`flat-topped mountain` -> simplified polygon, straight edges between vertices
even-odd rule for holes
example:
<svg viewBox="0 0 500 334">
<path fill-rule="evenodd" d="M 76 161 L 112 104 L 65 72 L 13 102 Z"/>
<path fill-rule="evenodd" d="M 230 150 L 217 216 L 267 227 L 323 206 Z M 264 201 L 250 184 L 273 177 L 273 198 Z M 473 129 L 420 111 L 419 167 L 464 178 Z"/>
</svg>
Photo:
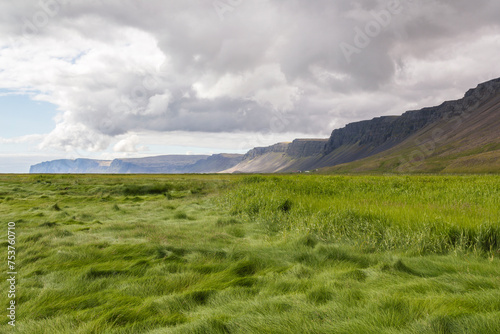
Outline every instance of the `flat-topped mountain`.
<svg viewBox="0 0 500 334">
<path fill-rule="evenodd" d="M 214 155 L 168 155 L 152 157 L 129 159 L 101 160 L 84 159 L 68 160 L 57 160 L 46 162 L 31 166 L 30 173 L 107 173 L 128 174 L 132 173 L 149 174 L 199 173 L 216 173 L 226 169 L 230 168 L 238 163 L 243 159 L 243 155 L 235 154 L 216 154 Z"/>
<path fill-rule="evenodd" d="M 267 173 L 304 170 L 310 169 L 322 156 L 328 143 L 328 139 L 297 139 L 289 143 L 280 143 L 267 147 L 260 147 L 250 150 L 244 157 L 240 163 L 224 172 L 229 173 Z"/>
<path fill-rule="evenodd" d="M 108 169 L 111 161 L 104 160 L 82 159 L 71 160 L 69 159 L 61 159 L 41 163 L 34 165 L 30 166 L 30 173 L 105 173 Z"/>
</svg>

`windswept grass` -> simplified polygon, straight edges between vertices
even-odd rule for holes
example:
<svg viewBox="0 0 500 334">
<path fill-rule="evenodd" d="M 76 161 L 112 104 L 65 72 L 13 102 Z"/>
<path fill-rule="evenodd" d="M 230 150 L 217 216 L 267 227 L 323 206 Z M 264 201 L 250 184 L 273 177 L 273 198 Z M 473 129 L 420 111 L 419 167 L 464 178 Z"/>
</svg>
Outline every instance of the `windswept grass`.
<svg viewBox="0 0 500 334">
<path fill-rule="evenodd" d="M 343 176 L 286 176 L 278 177 L 250 176 L 242 178 L 238 187 L 220 199 L 222 205 L 234 215 L 243 217 L 249 221 L 256 221 L 271 234 L 312 234 L 325 241 L 348 243 L 366 250 L 410 250 L 420 253 L 444 253 L 458 250 L 491 253 L 500 248 L 500 178 L 496 176 L 466 176 L 462 177 L 446 176 L 396 176 L 392 177 L 374 176 L 347 177 Z"/>
<path fill-rule="evenodd" d="M 17 333 L 305 333 L 500 333 L 500 272 L 499 259 L 500 177 L 496 176 L 253 176 L 196 175 L 136 176 L 113 175 L 103 176 L 25 175 L 21 176 L 0 176 L 0 213 L 4 222 L 4 241 L 7 221 L 16 221 L 17 306 Z M 0 333 L 14 332 L 5 322 L 0 324 Z M 3 293 L 0 300 L 5 309 L 9 301 Z M 9 290 L 4 279 L 0 284 L 3 291 Z"/>
</svg>

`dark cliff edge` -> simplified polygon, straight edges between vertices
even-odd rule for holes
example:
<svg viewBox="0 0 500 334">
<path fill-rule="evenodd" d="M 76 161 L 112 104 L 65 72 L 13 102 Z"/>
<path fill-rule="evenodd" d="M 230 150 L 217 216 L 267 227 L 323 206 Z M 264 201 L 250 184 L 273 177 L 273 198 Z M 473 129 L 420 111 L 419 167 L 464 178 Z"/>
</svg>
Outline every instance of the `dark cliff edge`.
<svg viewBox="0 0 500 334">
<path fill-rule="evenodd" d="M 298 158 L 303 158 L 320 155 L 324 153 L 326 146 L 328 142 L 328 139 L 296 139 L 287 147 L 286 154 L 291 157 Z"/>
</svg>

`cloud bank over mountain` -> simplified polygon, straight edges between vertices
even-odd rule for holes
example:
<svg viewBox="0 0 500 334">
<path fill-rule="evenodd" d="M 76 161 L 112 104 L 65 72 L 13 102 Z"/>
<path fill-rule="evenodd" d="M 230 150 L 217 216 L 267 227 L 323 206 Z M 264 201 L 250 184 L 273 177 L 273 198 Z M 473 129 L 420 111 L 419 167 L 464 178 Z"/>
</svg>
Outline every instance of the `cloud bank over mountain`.
<svg viewBox="0 0 500 334">
<path fill-rule="evenodd" d="M 0 3 L 0 88 L 10 92 L 31 94 L 35 99 L 55 104 L 59 110 L 54 129 L 37 142 L 41 148 L 76 149 L 98 152 L 112 147 L 117 152 L 133 152 L 145 149 L 143 138 L 175 132 L 187 133 L 200 142 L 216 133 L 230 133 L 234 150 L 277 142 L 276 138 L 260 139 L 267 134 L 301 133 L 314 137 L 325 137 L 334 129 L 350 122 L 380 115 L 396 114 L 460 96 L 464 90 L 477 83 L 499 76 L 500 68 L 497 58 L 500 53 L 500 5 L 499 1 L 433 0 L 363 0 L 346 2 L 293 0 L 148 1 L 120 0 L 24 0 Z M 252 143 L 248 142 L 248 134 L 257 134 Z"/>
</svg>

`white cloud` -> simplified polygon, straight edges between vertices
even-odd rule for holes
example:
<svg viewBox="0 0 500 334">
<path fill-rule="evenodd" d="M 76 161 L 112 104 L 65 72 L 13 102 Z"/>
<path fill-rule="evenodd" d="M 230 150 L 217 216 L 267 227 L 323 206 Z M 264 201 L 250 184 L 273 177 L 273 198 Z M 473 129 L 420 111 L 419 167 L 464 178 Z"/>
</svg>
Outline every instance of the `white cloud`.
<svg viewBox="0 0 500 334">
<path fill-rule="evenodd" d="M 167 93 L 162 93 L 164 94 L 158 94 L 150 97 L 149 100 L 148 105 L 144 113 L 146 115 L 160 115 L 164 113 L 168 109 L 171 98 L 171 94 Z"/>
<path fill-rule="evenodd" d="M 192 85 L 199 97 L 203 98 L 212 99 L 220 97 L 229 97 L 235 99 L 247 99 L 252 100 L 263 106 L 268 105 L 275 109 L 286 110 L 293 108 L 295 100 L 298 100 L 299 91 L 298 87 L 288 84 L 286 77 L 281 71 L 279 64 L 267 64 L 243 73 L 228 73 L 221 77 L 212 74 L 202 78 L 201 82 L 197 82 Z"/>
<path fill-rule="evenodd" d="M 147 151 L 147 147 L 140 145 L 140 141 L 138 136 L 134 134 L 135 135 L 126 136 L 128 137 L 117 142 L 112 149 L 116 152 L 133 153 L 141 151 Z"/>
<path fill-rule="evenodd" d="M 78 123 L 72 123 L 62 122 L 57 124 L 55 129 L 51 133 L 46 136 L 39 146 L 40 149 L 54 148 L 69 152 L 75 149 L 80 149 L 87 150 L 91 152 L 95 152 L 105 150 L 109 145 L 111 141 L 110 137 L 90 130 L 82 124 Z"/>
</svg>

